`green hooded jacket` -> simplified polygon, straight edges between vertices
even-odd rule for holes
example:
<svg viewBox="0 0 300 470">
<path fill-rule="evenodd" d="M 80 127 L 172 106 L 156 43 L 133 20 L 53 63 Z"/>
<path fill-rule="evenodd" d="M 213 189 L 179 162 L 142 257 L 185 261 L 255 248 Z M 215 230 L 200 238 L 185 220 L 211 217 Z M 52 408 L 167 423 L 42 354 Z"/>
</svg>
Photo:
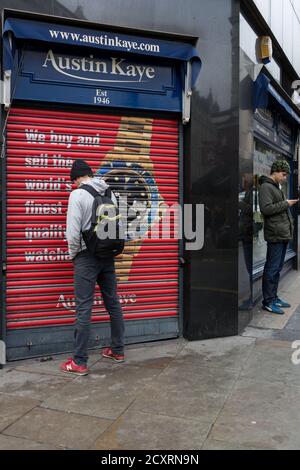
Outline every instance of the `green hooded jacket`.
<svg viewBox="0 0 300 470">
<path fill-rule="evenodd" d="M 294 225 L 292 216 L 289 209 L 289 205 L 282 190 L 280 189 L 279 185 L 270 178 L 262 175 L 259 181 L 260 185 L 259 190 L 259 206 L 264 218 L 264 237 L 267 242 L 287 242 L 293 238 Z"/>
</svg>

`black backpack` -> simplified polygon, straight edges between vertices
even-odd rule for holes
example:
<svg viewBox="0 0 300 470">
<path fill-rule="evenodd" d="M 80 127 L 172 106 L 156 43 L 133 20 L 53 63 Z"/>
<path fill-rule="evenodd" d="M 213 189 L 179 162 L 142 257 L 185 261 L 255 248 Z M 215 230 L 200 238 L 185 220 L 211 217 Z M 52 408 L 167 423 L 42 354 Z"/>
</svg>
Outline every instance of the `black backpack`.
<svg viewBox="0 0 300 470">
<path fill-rule="evenodd" d="M 89 229 L 82 232 L 83 239 L 87 247 L 88 251 L 98 258 L 105 258 L 114 257 L 121 253 L 124 249 L 125 241 L 121 219 L 117 206 L 114 203 L 111 198 L 111 190 L 109 187 L 102 196 L 96 189 L 89 185 L 81 185 L 80 188 L 85 190 L 91 194 L 94 198 L 92 209 L 91 226 Z M 107 229 L 113 225 L 113 232 L 114 237 L 109 238 Z M 107 238 L 98 236 L 99 232 L 105 236 Z M 111 218 L 110 215 L 111 211 L 113 213 Z"/>
</svg>

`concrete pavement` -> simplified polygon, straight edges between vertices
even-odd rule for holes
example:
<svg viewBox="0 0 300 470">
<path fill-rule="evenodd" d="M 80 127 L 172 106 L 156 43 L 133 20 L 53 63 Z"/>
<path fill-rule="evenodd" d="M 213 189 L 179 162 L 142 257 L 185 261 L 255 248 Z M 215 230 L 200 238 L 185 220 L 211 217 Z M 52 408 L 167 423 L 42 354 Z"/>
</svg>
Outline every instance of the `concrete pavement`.
<svg viewBox="0 0 300 470">
<path fill-rule="evenodd" d="M 85 377 L 69 376 L 58 371 L 59 364 L 66 356 L 53 356 L 50 360 L 32 359 L 10 363 L 0 370 L 0 449 L 29 449 L 162 450 L 249 449 L 300 449 L 299 427 L 300 417 L 300 365 L 292 364 L 292 344 L 295 339 L 300 339 L 300 293 L 293 291 L 292 307 L 282 320 L 270 315 L 259 317 L 259 306 L 252 322 L 240 336 L 202 341 L 188 342 L 182 338 L 131 346 L 126 349 L 126 363 L 117 365 L 108 359 L 101 358 L 98 351 L 91 351 L 90 374 Z M 299 281 L 297 272 L 284 288 L 293 290 Z M 292 290 L 283 292 L 287 298 L 292 298 Z"/>
<path fill-rule="evenodd" d="M 228 338 L 188 343 L 183 338 L 127 348 L 127 363 L 116 364 L 102 358 L 95 351 L 91 355 L 91 374 L 86 377 L 65 376 L 57 370 L 62 357 L 56 357 L 46 363 L 33 359 L 7 365 L 0 373 L 0 449 L 166 449 L 298 449 L 300 445 L 298 430 L 300 415 L 298 403 L 300 399 L 300 366 L 293 365 L 291 361 L 292 350 L 290 341 L 237 336 Z"/>
</svg>

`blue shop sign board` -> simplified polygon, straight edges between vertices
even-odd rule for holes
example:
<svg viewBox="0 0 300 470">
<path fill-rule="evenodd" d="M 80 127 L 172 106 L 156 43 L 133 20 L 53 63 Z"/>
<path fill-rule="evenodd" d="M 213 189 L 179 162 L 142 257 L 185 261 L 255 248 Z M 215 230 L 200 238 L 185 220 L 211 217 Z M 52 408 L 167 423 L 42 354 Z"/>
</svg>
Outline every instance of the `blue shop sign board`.
<svg viewBox="0 0 300 470">
<path fill-rule="evenodd" d="M 289 154 L 293 154 L 294 143 L 292 127 L 286 123 L 282 121 L 281 115 L 277 112 L 273 112 L 269 109 L 262 109 L 258 108 L 254 114 L 254 131 L 258 134 L 265 140 L 275 145 L 283 151 Z"/>
<path fill-rule="evenodd" d="M 12 98 L 87 105 L 134 108 L 139 109 L 165 110 L 175 112 L 180 112 L 182 107 L 182 94 L 181 63 L 161 63 L 148 57 L 139 58 L 133 55 L 123 56 L 116 52 L 110 53 L 93 50 L 88 55 L 77 48 L 70 52 L 52 45 L 42 49 L 31 47 L 20 48 L 14 59 L 14 69 L 18 71 L 13 78 L 13 94 Z"/>
<path fill-rule="evenodd" d="M 201 66 L 201 61 L 195 48 L 189 43 L 150 37 L 143 37 L 111 31 L 111 32 L 87 28 L 75 25 L 65 25 L 15 18 L 7 18 L 4 25 L 3 36 L 3 64 L 5 84 L 12 78 L 12 83 L 10 100 L 19 99 L 101 106 L 121 107 L 158 110 L 175 112 L 188 111 L 187 97 L 199 74 Z M 186 96 L 183 101 L 183 90 Z"/>
</svg>

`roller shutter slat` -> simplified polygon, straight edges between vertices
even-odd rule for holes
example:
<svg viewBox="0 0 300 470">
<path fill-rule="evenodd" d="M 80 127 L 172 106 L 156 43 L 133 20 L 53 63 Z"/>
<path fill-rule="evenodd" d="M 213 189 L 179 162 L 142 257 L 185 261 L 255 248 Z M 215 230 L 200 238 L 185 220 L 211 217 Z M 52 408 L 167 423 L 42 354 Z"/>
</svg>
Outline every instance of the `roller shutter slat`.
<svg viewBox="0 0 300 470">
<path fill-rule="evenodd" d="M 63 285 L 69 286 L 73 286 L 73 278 L 66 277 L 62 279 L 56 279 L 52 280 L 47 279 L 23 280 L 8 280 L 7 285 L 8 289 L 21 287 L 27 286 L 28 288 L 36 286 L 46 286 L 46 288 L 52 285 L 56 287 Z M 137 284 L 144 281 L 151 281 L 153 284 L 153 286 L 158 285 L 165 280 L 177 280 L 178 276 L 174 273 L 171 277 L 170 274 L 151 274 L 147 275 L 141 274 L 139 275 L 135 274 L 129 282 L 136 282 Z M 118 284 L 122 285 L 122 281 Z M 127 283 L 123 283 L 126 286 Z"/>
<path fill-rule="evenodd" d="M 74 318 L 59 318 L 51 319 L 49 318 L 45 320 L 35 320 L 7 322 L 7 328 L 10 329 L 36 327 L 56 326 L 63 325 L 69 325 L 74 323 Z M 124 319 L 127 320 L 133 319 L 154 318 L 171 317 L 171 316 L 175 317 L 178 315 L 178 311 L 176 308 L 175 310 L 171 310 L 152 312 L 146 312 L 143 314 L 124 314 Z M 95 323 L 100 322 L 106 322 L 110 320 L 110 318 L 107 314 L 102 316 L 93 316 L 91 320 Z"/>
</svg>

